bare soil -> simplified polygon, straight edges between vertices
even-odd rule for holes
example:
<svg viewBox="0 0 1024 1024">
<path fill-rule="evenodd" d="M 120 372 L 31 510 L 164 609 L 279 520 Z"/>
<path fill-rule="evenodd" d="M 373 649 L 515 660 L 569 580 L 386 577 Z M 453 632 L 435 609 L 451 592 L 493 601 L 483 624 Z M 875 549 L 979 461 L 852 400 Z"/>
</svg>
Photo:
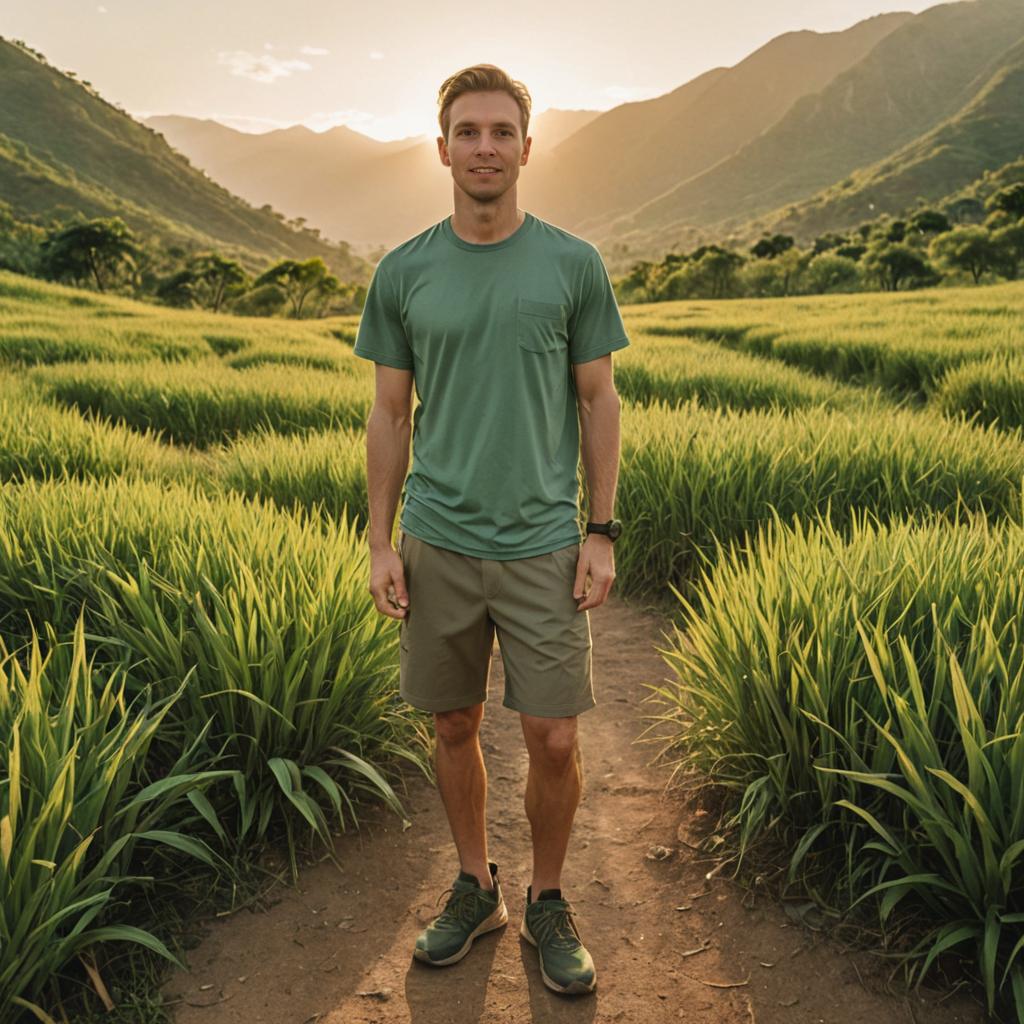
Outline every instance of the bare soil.
<svg viewBox="0 0 1024 1024">
<path fill-rule="evenodd" d="M 242 911 L 212 922 L 207 936 L 189 955 L 190 972 L 173 974 L 163 989 L 179 1024 L 469 1024 L 477 1022 L 686 1022 L 708 1024 L 981 1024 L 986 1015 L 971 994 L 905 990 L 887 962 L 867 952 L 849 952 L 833 938 L 794 921 L 782 905 L 718 874 L 706 879 L 715 862 L 685 844 L 701 834 L 694 803 L 665 788 L 670 769 L 650 764 L 657 746 L 634 742 L 657 710 L 644 684 L 660 685 L 670 673 L 656 647 L 666 647 L 670 620 L 613 597 L 590 613 L 594 647 L 594 680 L 598 706 L 579 717 L 585 782 L 561 883 L 598 970 L 595 994 L 571 998 L 549 991 L 541 981 L 535 951 L 518 933 L 531 863 L 529 827 L 522 802 L 528 762 L 517 714 L 501 706 L 504 674 L 496 645 L 482 739 L 489 776 L 489 856 L 497 862 L 510 917 L 508 925 L 477 940 L 467 958 L 448 968 L 431 968 L 410 956 L 417 932 L 441 909 L 436 902 L 457 874 L 458 862 L 439 795 L 422 777 L 413 780 L 403 801 L 413 824 L 407 829 L 387 810 L 374 810 L 360 830 L 337 838 L 336 855 L 342 869 L 327 861 L 303 871 L 298 888 L 282 887 L 269 911 Z"/>
</svg>

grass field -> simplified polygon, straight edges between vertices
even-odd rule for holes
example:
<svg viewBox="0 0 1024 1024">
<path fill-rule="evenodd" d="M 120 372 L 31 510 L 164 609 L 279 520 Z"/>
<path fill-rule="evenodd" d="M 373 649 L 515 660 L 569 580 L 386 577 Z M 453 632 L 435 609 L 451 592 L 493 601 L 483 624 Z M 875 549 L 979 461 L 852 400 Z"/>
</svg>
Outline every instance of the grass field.
<svg viewBox="0 0 1024 1024">
<path fill-rule="evenodd" d="M 171 311 L 0 274 L 0 1001 L 43 1021 L 61 1005 L 97 1009 L 89 974 L 123 971 L 126 947 L 146 958 L 173 957 L 182 897 L 243 900 L 266 848 L 283 849 L 291 870 L 382 799 L 402 815 L 401 767 L 430 773 L 427 721 L 397 698 L 397 624 L 378 615 L 367 590 L 365 420 L 373 399 L 373 365 L 351 356 L 355 318 L 293 323 Z M 616 594 L 636 597 L 672 616 L 676 637 L 663 654 L 673 682 L 651 690 L 651 720 L 672 724 L 666 753 L 680 778 L 714 783 L 726 797 L 720 832 L 740 864 L 766 845 L 786 851 L 790 882 L 833 911 L 874 920 L 920 978 L 958 953 L 976 974 L 992 1013 L 1011 1007 L 1024 1020 L 1024 643 L 1024 282 L 977 290 L 623 307 L 632 345 L 614 356 L 622 409 L 622 454 L 615 511 L 627 527 L 616 547 Z"/>
</svg>

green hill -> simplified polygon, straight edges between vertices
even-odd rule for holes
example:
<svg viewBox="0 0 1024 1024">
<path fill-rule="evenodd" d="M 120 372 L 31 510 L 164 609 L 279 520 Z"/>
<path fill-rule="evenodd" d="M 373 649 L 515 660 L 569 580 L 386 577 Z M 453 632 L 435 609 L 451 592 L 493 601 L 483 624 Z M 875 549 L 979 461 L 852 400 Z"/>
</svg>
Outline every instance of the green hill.
<svg viewBox="0 0 1024 1024">
<path fill-rule="evenodd" d="M 216 247 L 255 268 L 277 258 L 321 256 L 342 279 L 366 281 L 370 268 L 343 244 L 332 245 L 308 232 L 295 231 L 270 210 L 255 209 L 207 177 L 153 131 L 97 95 L 89 85 L 51 67 L 44 59 L 21 45 L 0 38 L 0 80 L 3 84 L 3 100 L 0 104 L 0 193 L 18 220 L 42 224 L 63 219 L 78 211 L 90 216 L 118 215 L 139 234 L 158 236 L 162 241 L 196 247 Z"/>
<path fill-rule="evenodd" d="M 956 190 L 939 201 L 936 205 L 943 208 L 963 199 L 974 199 L 983 203 L 990 196 L 1010 186 L 1024 182 L 1024 155 L 993 171 L 986 171 L 978 178 L 963 187 Z"/>
<path fill-rule="evenodd" d="M 787 232 L 806 242 L 827 231 L 840 231 L 885 213 L 897 214 L 911 209 L 919 199 L 932 204 L 944 200 L 951 193 L 977 184 L 984 174 L 1018 162 L 1024 154 L 1024 39 L 1000 58 L 997 69 L 962 110 L 931 131 L 876 164 L 857 171 L 845 181 L 822 192 L 815 197 L 760 223 L 766 230 Z"/>
<path fill-rule="evenodd" d="M 776 124 L 732 155 L 594 234 L 600 242 L 627 241 L 634 251 L 666 251 L 687 228 L 695 226 L 718 238 L 749 223 L 754 218 L 807 198 L 888 157 L 967 110 L 998 73 L 996 65 L 1009 46 L 1024 37 L 1024 5 L 1017 0 L 978 0 L 935 6 L 908 20 L 880 41 L 861 61 L 840 75 L 817 94 L 800 98 Z M 994 87 L 1000 98 L 1009 94 L 1007 87 Z"/>
</svg>

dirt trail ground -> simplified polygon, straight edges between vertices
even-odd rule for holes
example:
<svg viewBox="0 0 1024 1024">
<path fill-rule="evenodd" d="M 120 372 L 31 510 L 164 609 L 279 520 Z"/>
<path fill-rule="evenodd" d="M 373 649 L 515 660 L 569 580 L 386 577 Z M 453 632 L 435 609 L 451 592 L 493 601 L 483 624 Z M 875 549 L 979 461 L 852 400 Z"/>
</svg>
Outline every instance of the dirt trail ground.
<svg viewBox="0 0 1024 1024">
<path fill-rule="evenodd" d="M 436 970 L 411 959 L 416 933 L 440 908 L 434 904 L 459 868 L 438 793 L 421 778 L 413 782 L 404 801 L 413 825 L 405 831 L 394 816 L 382 811 L 336 843 L 342 873 L 328 861 L 307 870 L 267 913 L 242 911 L 213 923 L 206 939 L 189 954 L 190 972 L 173 975 L 164 989 L 180 1024 L 504 1024 L 508 1022 L 687 1022 L 706 1024 L 981 1024 L 984 1018 L 975 1001 L 959 992 L 939 1003 L 935 993 L 909 994 L 885 990 L 888 968 L 866 953 L 854 954 L 790 919 L 779 905 L 750 895 L 720 875 L 705 881 L 709 863 L 679 840 L 695 836 L 693 814 L 677 796 L 662 794 L 669 769 L 648 766 L 655 748 L 633 742 L 654 710 L 643 683 L 660 683 L 670 671 L 654 647 L 664 647 L 668 622 L 613 597 L 591 614 L 597 707 L 579 718 L 585 781 L 563 877 L 563 892 L 576 908 L 578 924 L 597 965 L 599 986 L 593 996 L 572 999 L 549 991 L 541 982 L 534 950 L 518 933 L 531 864 L 529 830 L 523 806 L 527 761 L 517 714 L 501 706 L 503 679 L 499 650 L 494 648 L 490 694 L 481 734 L 489 773 L 489 854 L 498 864 L 510 916 L 509 925 L 476 941 L 468 957 L 454 966 Z M 658 845 L 674 852 L 662 860 L 649 856 Z"/>
</svg>

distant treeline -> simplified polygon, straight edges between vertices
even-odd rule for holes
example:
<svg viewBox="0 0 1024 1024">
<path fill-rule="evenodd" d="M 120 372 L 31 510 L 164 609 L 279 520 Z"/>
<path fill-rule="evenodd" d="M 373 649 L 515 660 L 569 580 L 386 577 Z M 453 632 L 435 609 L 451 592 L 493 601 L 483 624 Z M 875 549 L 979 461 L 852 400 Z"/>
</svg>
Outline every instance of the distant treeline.
<svg viewBox="0 0 1024 1024">
<path fill-rule="evenodd" d="M 984 200 L 974 197 L 959 198 L 940 209 L 924 207 L 903 219 L 886 216 L 864 223 L 847 234 L 831 232 L 818 237 L 809 248 L 800 249 L 791 235 L 767 233 L 745 253 L 715 244 L 704 244 L 687 254 L 670 252 L 659 262 L 639 261 L 614 286 L 621 303 L 745 297 L 764 297 L 876 290 L 897 291 L 968 281 L 978 284 L 1000 278 L 1017 280 L 1024 262 L 1024 181 L 993 193 Z"/>
<path fill-rule="evenodd" d="M 703 244 L 689 253 L 669 252 L 660 262 L 638 261 L 613 286 L 621 304 L 696 299 L 766 297 L 880 290 L 897 291 L 970 281 L 977 285 L 1000 278 L 1016 281 L 1024 264 L 1024 182 L 1016 182 L 984 198 L 962 197 L 939 209 L 922 207 L 904 219 L 882 216 L 845 234 L 832 232 L 819 236 L 809 248 L 800 248 L 792 235 L 767 233 L 745 252 L 716 244 Z M 193 251 L 153 239 L 140 241 L 120 218 L 77 218 L 49 228 L 17 221 L 6 204 L 0 202 L 0 268 L 47 279 L 173 306 L 257 316 L 315 317 L 359 313 L 365 303 L 366 285 L 338 280 L 320 257 L 280 260 L 254 273 L 234 258 L 215 251 Z"/>
<path fill-rule="evenodd" d="M 287 316 L 299 318 L 358 313 L 364 306 L 366 285 L 340 281 L 319 256 L 304 260 L 282 259 L 255 272 L 233 257 L 217 251 L 193 250 L 155 238 L 139 239 L 120 217 L 88 219 L 81 215 L 47 228 L 17 220 L 8 205 L 0 201 L 0 268 L 107 293 L 118 294 L 179 308 L 196 308 L 254 316 Z"/>
</svg>

